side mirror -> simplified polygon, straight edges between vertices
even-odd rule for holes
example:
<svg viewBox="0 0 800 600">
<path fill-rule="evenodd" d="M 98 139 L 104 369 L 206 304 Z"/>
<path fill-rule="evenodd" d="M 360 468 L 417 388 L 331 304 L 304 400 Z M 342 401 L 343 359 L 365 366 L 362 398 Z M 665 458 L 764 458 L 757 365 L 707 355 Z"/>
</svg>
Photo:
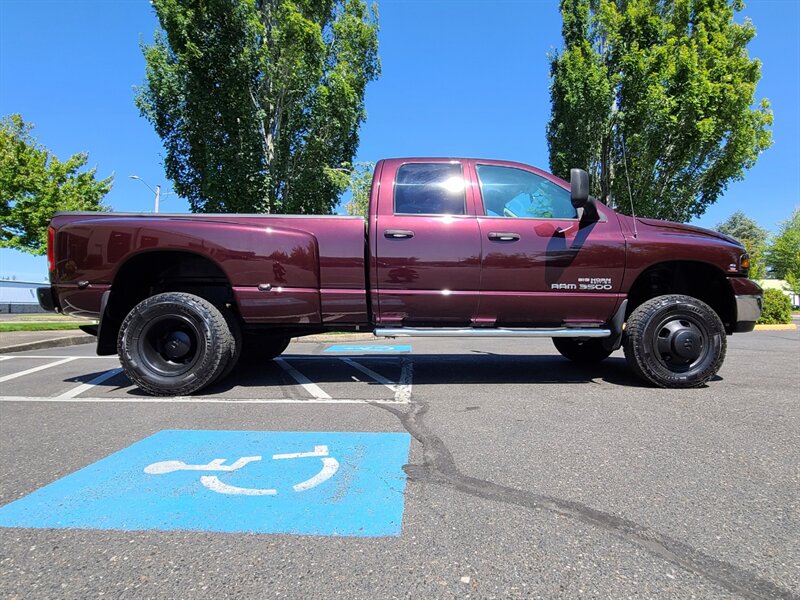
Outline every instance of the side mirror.
<svg viewBox="0 0 800 600">
<path fill-rule="evenodd" d="M 571 202 L 574 208 L 581 208 L 586 206 L 589 200 L 589 175 L 585 170 L 577 168 L 572 168 L 570 174 L 571 196 Z"/>
<path fill-rule="evenodd" d="M 585 170 L 577 168 L 572 168 L 570 174 L 571 196 L 571 202 L 573 207 L 577 209 L 581 223 L 589 223 L 598 221 L 600 217 L 596 207 L 595 199 L 590 197 L 589 192 L 589 175 Z"/>
</svg>

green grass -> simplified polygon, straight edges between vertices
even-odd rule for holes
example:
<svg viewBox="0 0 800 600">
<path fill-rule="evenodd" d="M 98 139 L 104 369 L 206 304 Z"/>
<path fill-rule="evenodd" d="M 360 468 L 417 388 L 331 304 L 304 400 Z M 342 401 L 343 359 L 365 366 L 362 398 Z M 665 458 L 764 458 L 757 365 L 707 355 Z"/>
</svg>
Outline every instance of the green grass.
<svg viewBox="0 0 800 600">
<path fill-rule="evenodd" d="M 78 330 L 80 325 L 88 325 L 93 323 L 87 321 L 86 323 L 45 322 L 6 322 L 0 323 L 0 333 L 20 331 L 40 331 L 63 330 Z"/>
</svg>

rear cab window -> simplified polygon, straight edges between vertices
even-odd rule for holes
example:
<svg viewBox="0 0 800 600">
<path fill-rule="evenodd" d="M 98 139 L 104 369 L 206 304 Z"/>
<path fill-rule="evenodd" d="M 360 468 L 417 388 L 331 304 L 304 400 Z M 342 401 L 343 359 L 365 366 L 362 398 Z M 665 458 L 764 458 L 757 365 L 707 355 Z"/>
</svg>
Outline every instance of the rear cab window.
<svg viewBox="0 0 800 600">
<path fill-rule="evenodd" d="M 570 192 L 545 178 L 529 171 L 513 167 L 476 164 L 476 170 L 479 180 L 485 215 L 492 217 L 548 219 L 577 219 L 577 212 L 571 203 Z"/>
<path fill-rule="evenodd" d="M 393 212 L 397 215 L 466 215 L 466 200 L 464 176 L 461 164 L 440 162 L 434 163 L 408 163 L 399 167 L 395 179 Z"/>
</svg>

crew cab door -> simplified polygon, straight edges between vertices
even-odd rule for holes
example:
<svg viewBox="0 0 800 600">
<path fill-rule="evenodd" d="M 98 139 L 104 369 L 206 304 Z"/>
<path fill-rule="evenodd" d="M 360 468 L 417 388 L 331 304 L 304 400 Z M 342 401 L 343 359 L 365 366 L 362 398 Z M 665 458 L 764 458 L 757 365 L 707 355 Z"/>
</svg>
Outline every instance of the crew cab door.
<svg viewBox="0 0 800 600">
<path fill-rule="evenodd" d="M 469 324 L 476 315 L 479 294 L 481 237 L 475 211 L 473 194 L 466 182 L 465 166 L 461 162 L 442 159 L 423 159 L 418 161 L 384 161 L 382 170 L 376 214 L 371 217 L 370 240 L 372 259 L 373 308 L 377 323 L 384 325 L 450 325 Z"/>
<path fill-rule="evenodd" d="M 600 324 L 609 320 L 618 303 L 625 261 L 625 246 L 618 220 L 614 212 L 601 206 L 599 222 L 581 223 L 571 203 L 569 189 L 562 186 L 559 180 L 533 168 L 515 164 L 483 164 L 479 161 L 470 161 L 468 167 L 479 196 L 477 200 L 482 249 L 481 295 L 476 323 L 489 326 L 584 324 Z"/>
</svg>

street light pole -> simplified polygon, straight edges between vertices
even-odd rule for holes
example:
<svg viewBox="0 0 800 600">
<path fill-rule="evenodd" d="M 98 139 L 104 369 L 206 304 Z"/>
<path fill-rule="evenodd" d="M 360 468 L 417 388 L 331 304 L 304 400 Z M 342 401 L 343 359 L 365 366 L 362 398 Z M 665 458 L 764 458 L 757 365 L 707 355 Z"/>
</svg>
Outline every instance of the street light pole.
<svg viewBox="0 0 800 600">
<path fill-rule="evenodd" d="M 148 184 L 147 182 L 137 175 L 130 175 L 129 178 L 141 181 L 148 189 L 150 189 L 155 195 L 154 212 L 157 213 L 159 212 L 160 206 L 161 186 L 156 184 L 155 189 Z"/>
</svg>

